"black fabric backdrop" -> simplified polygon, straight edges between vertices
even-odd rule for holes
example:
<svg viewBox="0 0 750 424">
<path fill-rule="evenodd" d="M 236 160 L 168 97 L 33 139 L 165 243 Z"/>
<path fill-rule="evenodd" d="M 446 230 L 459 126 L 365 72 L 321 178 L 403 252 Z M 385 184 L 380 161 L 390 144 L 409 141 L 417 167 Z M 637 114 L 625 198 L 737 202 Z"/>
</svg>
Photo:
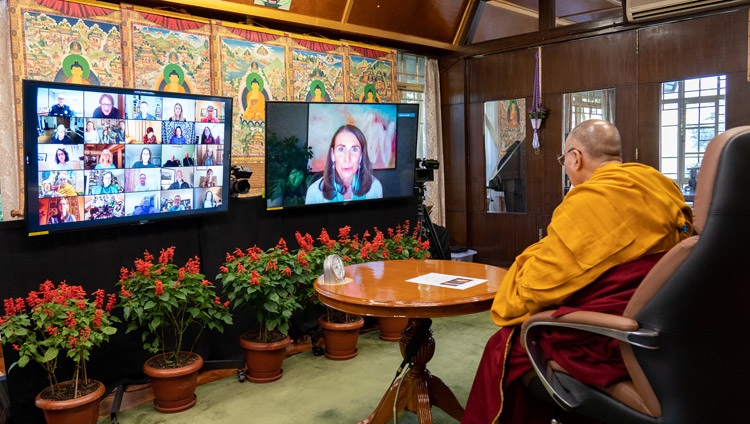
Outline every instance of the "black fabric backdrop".
<svg viewBox="0 0 750 424">
<path fill-rule="evenodd" d="M 109 293 L 115 292 L 120 268 L 133 266 L 133 260 L 147 250 L 156 255 L 163 248 L 176 245 L 175 262 L 179 264 L 196 255 L 202 259 L 203 273 L 213 282 L 228 251 L 257 245 L 263 249 L 274 246 L 282 236 L 291 248 L 296 248 L 295 231 L 308 232 L 316 238 L 323 227 L 334 237 L 341 226 L 350 225 L 354 233 L 361 233 L 376 226 L 384 231 L 408 219 L 415 225 L 417 218 L 418 201 L 416 196 L 408 199 L 387 200 L 362 204 L 331 205 L 280 211 L 265 211 L 265 199 L 258 197 L 230 199 L 229 212 L 221 215 L 180 219 L 133 226 L 119 226 L 32 237 L 27 237 L 23 221 L 0 223 L 0 298 L 24 297 L 48 278 L 55 283 L 65 280 L 70 284 L 81 285 L 89 292 L 101 288 Z M 126 334 L 121 324 L 117 333 L 104 348 L 95 349 L 88 367 L 89 377 L 102 381 L 110 390 L 122 383 L 131 384 L 146 381 L 141 368 L 144 361 L 152 355 L 142 349 L 139 332 Z M 45 422 L 41 413 L 34 405 L 34 398 L 48 383 L 41 367 L 33 363 L 23 368 L 13 367 L 7 374 L 13 423 L 28 423 Z M 241 362 L 242 354 L 237 341 L 240 335 L 255 323 L 252 312 L 234 310 L 234 325 L 225 328 L 223 333 L 211 332 L 202 336 L 196 349 L 207 361 L 207 367 L 222 368 L 221 364 Z M 19 356 L 8 346 L 2 346 L 7 369 Z M 60 363 L 59 378 L 71 375 L 69 363 Z"/>
</svg>

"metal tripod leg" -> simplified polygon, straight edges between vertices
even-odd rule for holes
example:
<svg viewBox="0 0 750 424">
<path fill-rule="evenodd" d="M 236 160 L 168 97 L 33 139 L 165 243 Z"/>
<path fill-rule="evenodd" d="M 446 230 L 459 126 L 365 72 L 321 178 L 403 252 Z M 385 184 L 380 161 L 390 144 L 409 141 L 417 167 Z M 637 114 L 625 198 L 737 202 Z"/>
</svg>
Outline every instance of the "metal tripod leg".
<svg viewBox="0 0 750 424">
<path fill-rule="evenodd" d="M 429 212 L 422 202 L 419 206 L 419 214 L 420 226 L 424 232 L 426 232 L 431 247 L 434 246 L 436 250 L 436 254 L 434 259 L 445 259 L 444 251 L 441 243 L 437 236 L 435 229 L 430 217 Z"/>
</svg>

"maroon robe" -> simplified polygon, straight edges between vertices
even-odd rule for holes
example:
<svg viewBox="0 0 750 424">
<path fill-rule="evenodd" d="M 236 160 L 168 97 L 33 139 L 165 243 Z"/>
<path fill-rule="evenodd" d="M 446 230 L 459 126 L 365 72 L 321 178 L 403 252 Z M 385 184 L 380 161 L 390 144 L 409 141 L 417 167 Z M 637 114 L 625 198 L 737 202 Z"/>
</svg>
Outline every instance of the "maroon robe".
<svg viewBox="0 0 750 424">
<path fill-rule="evenodd" d="M 572 414 L 564 415 L 546 402 L 531 396 L 521 381 L 522 376 L 533 369 L 527 354 L 520 341 L 520 327 L 503 327 L 489 339 L 479 365 L 462 420 L 462 424 L 548 424 L 552 418 L 562 419 L 565 424 L 598 422 L 587 418 Z M 618 340 L 573 329 L 550 328 L 543 331 L 539 341 L 546 357 L 555 361 L 579 381 L 602 388 L 627 379 L 628 374 L 621 357 Z M 595 281 L 573 295 L 553 315 L 559 316 L 578 310 L 584 310 L 621 315 L 638 285 L 664 253 L 659 253 L 621 264 L 607 271 Z"/>
</svg>

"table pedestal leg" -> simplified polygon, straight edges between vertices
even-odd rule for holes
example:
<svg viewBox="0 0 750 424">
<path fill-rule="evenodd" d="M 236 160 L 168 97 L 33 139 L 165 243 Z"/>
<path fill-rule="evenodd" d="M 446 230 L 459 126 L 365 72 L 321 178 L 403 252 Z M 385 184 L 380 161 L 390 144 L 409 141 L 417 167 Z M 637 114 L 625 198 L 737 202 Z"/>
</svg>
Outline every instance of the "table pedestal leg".
<svg viewBox="0 0 750 424">
<path fill-rule="evenodd" d="M 396 413 L 404 409 L 417 413 L 419 424 L 432 424 L 431 406 L 437 406 L 457 420 L 461 420 L 464 410 L 453 393 L 441 379 L 431 374 L 426 365 L 433 356 L 435 349 L 435 341 L 430 330 L 429 330 L 414 358 L 414 367 L 400 380 L 395 381 L 386 392 L 375 411 L 359 424 L 385 424 L 393 418 L 394 410 L 393 406 L 396 401 Z M 410 319 L 409 325 L 404 329 L 400 343 L 401 352 L 404 356 L 406 347 L 420 324 L 421 319 Z"/>
</svg>

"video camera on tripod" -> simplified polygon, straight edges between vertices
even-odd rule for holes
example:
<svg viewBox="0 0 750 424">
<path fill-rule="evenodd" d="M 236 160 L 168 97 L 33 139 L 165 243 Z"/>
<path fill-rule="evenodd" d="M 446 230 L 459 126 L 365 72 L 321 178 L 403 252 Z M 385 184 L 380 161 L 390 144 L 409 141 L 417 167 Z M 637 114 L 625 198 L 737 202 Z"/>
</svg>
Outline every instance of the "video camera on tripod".
<svg viewBox="0 0 750 424">
<path fill-rule="evenodd" d="M 441 242 L 437 236 L 435 228 L 432 222 L 427 208 L 424 203 L 425 199 L 425 182 L 434 181 L 434 171 L 439 169 L 439 161 L 432 159 L 416 159 L 415 176 L 415 191 L 419 198 L 418 213 L 418 218 L 420 226 L 420 237 L 430 240 L 431 251 L 434 259 L 446 259 Z"/>
<path fill-rule="evenodd" d="M 432 181 L 434 181 L 434 171 L 439 169 L 439 161 L 433 159 L 419 158 L 416 160 L 415 173 L 415 180 L 417 184 Z"/>
</svg>

